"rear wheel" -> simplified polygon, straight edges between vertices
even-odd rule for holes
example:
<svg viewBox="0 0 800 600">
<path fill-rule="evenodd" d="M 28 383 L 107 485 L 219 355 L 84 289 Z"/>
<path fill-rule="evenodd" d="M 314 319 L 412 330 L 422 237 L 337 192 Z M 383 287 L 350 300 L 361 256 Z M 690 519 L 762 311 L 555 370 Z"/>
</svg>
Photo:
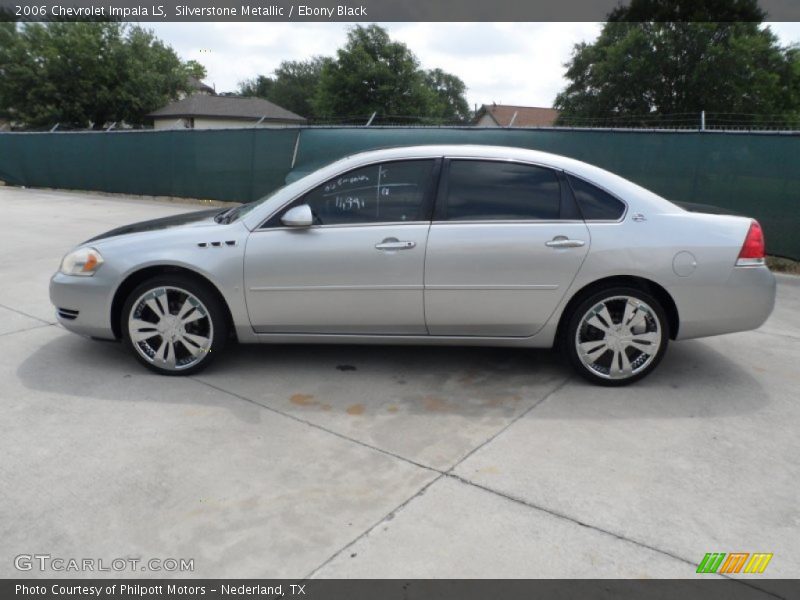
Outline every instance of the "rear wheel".
<svg viewBox="0 0 800 600">
<path fill-rule="evenodd" d="M 130 294 L 123 307 L 121 328 L 125 340 L 138 360 L 152 371 L 166 375 L 186 375 L 198 372 L 207 366 L 222 349 L 228 336 L 229 329 L 224 308 L 217 296 L 209 290 L 207 286 L 183 275 L 161 275 L 143 282 Z"/>
<path fill-rule="evenodd" d="M 658 301 L 649 294 L 636 288 L 614 287 L 597 292 L 579 304 L 570 316 L 563 343 L 571 364 L 585 378 L 600 385 L 617 386 L 629 384 L 644 377 L 654 369 L 663 357 L 668 344 L 669 332 L 665 311 Z"/>
</svg>

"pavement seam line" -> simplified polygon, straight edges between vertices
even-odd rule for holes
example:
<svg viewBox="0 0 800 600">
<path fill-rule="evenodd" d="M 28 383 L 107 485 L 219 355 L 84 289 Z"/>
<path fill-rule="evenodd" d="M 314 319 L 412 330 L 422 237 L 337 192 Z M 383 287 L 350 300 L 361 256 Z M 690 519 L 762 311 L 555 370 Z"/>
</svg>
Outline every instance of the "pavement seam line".
<svg viewBox="0 0 800 600">
<path fill-rule="evenodd" d="M 448 469 L 444 470 L 418 462 L 387 450 L 348 436 L 294 415 L 264 404 L 235 392 L 225 389 L 206 381 L 191 376 L 187 378 L 195 382 L 206 386 L 294 421 L 314 428 L 369 449 L 373 450 L 423 469 L 431 471 L 442 475 L 450 473 L 451 471 L 475 452 L 493 440 L 520 419 L 529 413 L 563 387 L 570 380 L 569 376 L 544 396 L 483 442 L 466 454 Z"/>
<path fill-rule="evenodd" d="M 394 515 L 414 499 L 425 492 L 430 486 L 444 477 L 446 473 L 438 469 L 419 463 L 407 458 L 370 445 L 295 416 L 263 404 L 234 392 L 229 391 L 207 382 L 193 377 L 188 377 L 193 381 L 206 386 L 294 421 L 311 427 L 366 448 L 383 454 L 425 470 L 437 474 L 430 481 L 426 483 L 418 490 L 362 532 L 336 551 L 301 580 L 307 580 L 342 553 L 363 538 L 368 535 L 391 515 Z"/>
<path fill-rule="evenodd" d="M 15 330 L 3 333 L 0 333 L 0 337 L 16 334 L 29 331 L 43 328 L 48 327 L 53 327 L 57 325 L 54 323 L 44 323 L 37 325 L 22 329 Z"/>
<path fill-rule="evenodd" d="M 415 466 L 442 475 L 443 471 L 434 467 L 420 463 L 392 452 L 353 438 L 291 414 L 261 403 L 240 394 L 227 390 L 205 381 L 190 376 L 188 378 L 195 382 L 206 386 L 284 417 L 332 435 L 341 439 L 380 453 Z"/>
<path fill-rule="evenodd" d="M 563 388 L 572 378 L 567 377 L 557 385 L 540 400 L 524 411 L 508 424 L 467 454 L 445 471 L 412 460 L 339 433 L 291 414 L 260 403 L 243 395 L 227 390 L 205 381 L 190 376 L 188 379 L 258 407 L 363 447 L 437 474 L 434 478 L 380 519 L 334 553 L 301 580 L 309 579 L 343 552 L 368 535 L 373 531 L 391 515 L 395 515 L 434 484 L 445 478 L 451 478 L 465 485 L 471 486 L 504 499 L 568 522 L 669 557 L 694 567 L 695 563 L 690 560 L 672 553 L 592 524 L 586 523 L 578 519 L 551 509 L 537 505 L 525 500 L 486 486 L 452 473 L 455 468 L 478 450 L 494 440 L 511 426 Z M 786 600 L 781 596 L 756 586 L 749 582 L 722 575 L 722 577 L 742 584 L 781 600 Z"/>
<path fill-rule="evenodd" d="M 483 448 L 505 432 L 512 426 L 527 415 L 563 388 L 572 378 L 568 376 L 543 396 L 542 398 L 535 402 L 481 443 L 475 447 L 454 463 L 450 468 L 442 473 L 449 475 L 456 468 L 479 450 Z"/>
<path fill-rule="evenodd" d="M 308 574 L 304 579 L 309 579 L 344 552 L 362 539 L 369 536 L 379 525 L 387 520 L 389 516 L 394 516 L 438 481 L 449 475 L 451 471 L 475 452 L 483 447 L 505 431 L 512 425 L 530 412 L 562 388 L 570 380 L 568 376 L 540 399 L 518 415 L 505 425 L 453 464 L 447 471 L 432 468 L 430 469 L 440 474 L 424 485 L 415 493 L 375 523 L 334 553 L 327 559 Z M 396 457 L 402 460 L 410 460 L 403 457 Z"/>
<path fill-rule="evenodd" d="M 41 322 L 49 325 L 53 325 L 57 323 L 56 321 L 48 321 L 35 316 L 16 309 L 0 303 L 0 307 L 10 311 L 17 313 L 21 315 Z"/>
<path fill-rule="evenodd" d="M 673 553 L 604 528 L 596 525 L 591 524 L 552 509 L 535 504 L 529 501 L 484 485 L 455 474 L 449 473 L 443 473 L 444 477 L 453 479 L 461 483 L 500 497 L 506 500 L 549 515 L 556 518 L 594 531 L 657 553 L 685 563 L 694 568 L 698 566 L 696 562 Z M 720 577 L 746 585 L 771 596 L 785 600 L 783 597 L 754 585 L 750 582 L 734 578 L 720 573 Z"/>
<path fill-rule="evenodd" d="M 431 486 L 445 477 L 446 473 L 440 472 L 438 475 L 425 484 L 418 490 L 377 521 L 335 552 L 307 575 L 302 580 L 306 580 L 312 577 L 323 568 L 344 552 L 353 546 L 362 539 L 369 536 L 374 530 L 389 519 L 389 517 L 393 517 L 415 499 L 425 493 Z"/>
</svg>

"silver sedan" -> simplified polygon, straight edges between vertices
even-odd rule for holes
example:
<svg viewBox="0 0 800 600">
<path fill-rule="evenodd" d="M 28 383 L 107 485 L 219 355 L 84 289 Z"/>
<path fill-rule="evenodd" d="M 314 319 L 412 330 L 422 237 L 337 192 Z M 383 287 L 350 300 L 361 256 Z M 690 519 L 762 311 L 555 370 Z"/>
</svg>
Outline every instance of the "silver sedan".
<svg viewBox="0 0 800 600">
<path fill-rule="evenodd" d="M 774 308 L 775 280 L 765 263 L 764 237 L 758 222 L 745 217 L 692 213 L 619 176 L 573 159 L 519 148 L 455 145 L 409 147 L 365 152 L 332 163 L 252 203 L 225 210 L 202 211 L 122 227 L 89 240 L 65 256 L 50 285 L 50 296 L 63 327 L 94 338 L 123 340 L 141 363 L 161 375 L 193 374 L 208 365 L 232 338 L 244 343 L 339 343 L 483 345 L 560 348 L 580 375 L 602 385 L 628 384 L 650 373 L 664 356 L 668 342 L 758 328 Z"/>
</svg>

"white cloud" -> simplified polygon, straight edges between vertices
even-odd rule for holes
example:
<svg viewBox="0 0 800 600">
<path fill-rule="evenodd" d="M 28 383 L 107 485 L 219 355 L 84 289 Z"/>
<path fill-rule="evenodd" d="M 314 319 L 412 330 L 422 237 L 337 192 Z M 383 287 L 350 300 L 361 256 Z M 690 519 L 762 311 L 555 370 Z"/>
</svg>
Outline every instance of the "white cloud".
<svg viewBox="0 0 800 600">
<path fill-rule="evenodd" d="M 576 42 L 595 40 L 601 29 L 601 23 L 383 23 L 392 37 L 407 44 L 425 68 L 441 68 L 460 77 L 468 87 L 467 98 L 471 105 L 493 102 L 537 106 L 551 106 L 556 94 L 565 86 L 564 67 Z M 239 81 L 261 74 L 270 74 L 284 60 L 303 60 L 316 55 L 332 55 L 344 44 L 350 24 L 340 23 L 188 23 L 146 24 L 163 40 L 174 48 L 183 59 L 196 59 L 208 69 L 207 82 L 216 86 L 217 91 L 234 91 Z M 800 23 L 769 23 L 784 45 L 800 42 Z"/>
<path fill-rule="evenodd" d="M 207 83 L 215 86 L 218 92 L 235 91 L 239 82 L 263 74 L 271 74 L 283 60 L 302 60 L 317 55 L 331 55 L 344 41 L 346 34 L 346 24 L 292 23 L 170 23 L 144 25 L 154 30 L 157 36 L 173 47 L 183 60 L 194 59 L 204 65 L 208 72 Z"/>
<path fill-rule="evenodd" d="M 551 106 L 556 94 L 565 86 L 563 64 L 569 59 L 573 45 L 584 40 L 592 40 L 598 35 L 601 25 L 592 23 L 481 23 L 447 24 L 410 24 L 398 27 L 391 33 L 412 48 L 426 68 L 440 67 L 461 77 L 468 87 L 468 98 L 471 104 L 498 103 L 540 106 Z"/>
<path fill-rule="evenodd" d="M 781 44 L 786 46 L 794 44 L 795 45 L 800 44 L 800 23 L 794 22 L 772 22 L 767 24 L 770 28 L 778 37 Z"/>
<path fill-rule="evenodd" d="M 556 94 L 563 86 L 563 64 L 569 57 L 572 46 L 579 41 L 593 39 L 599 33 L 600 25 L 591 23 L 383 23 L 392 37 L 406 43 L 419 59 L 424 68 L 441 68 L 460 77 L 468 87 L 467 97 L 471 105 L 496 101 L 511 104 L 550 106 Z M 315 55 L 332 55 L 344 44 L 350 23 L 295 23 L 186 23 L 146 24 L 160 38 L 173 47 L 184 60 L 193 59 L 205 65 L 208 71 L 207 82 L 220 91 L 234 91 L 239 81 L 261 74 L 270 74 L 284 60 L 303 60 Z"/>
</svg>

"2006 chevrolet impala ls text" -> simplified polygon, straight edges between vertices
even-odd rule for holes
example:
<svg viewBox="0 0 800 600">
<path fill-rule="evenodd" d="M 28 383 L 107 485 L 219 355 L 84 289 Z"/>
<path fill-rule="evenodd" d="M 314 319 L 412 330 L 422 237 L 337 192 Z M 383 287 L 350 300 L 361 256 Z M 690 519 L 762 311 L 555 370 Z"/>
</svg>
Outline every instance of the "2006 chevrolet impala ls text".
<svg viewBox="0 0 800 600">
<path fill-rule="evenodd" d="M 161 374 L 190 374 L 205 367 L 232 337 L 245 343 L 362 343 L 492 345 L 531 347 L 561 346 L 576 371 L 596 384 L 621 385 L 640 379 L 655 368 L 672 341 L 758 328 L 770 315 L 775 301 L 775 279 L 766 266 L 763 234 L 756 220 L 737 216 L 691 213 L 625 179 L 582 162 L 551 154 L 515 148 L 452 145 L 397 148 L 360 153 L 332 163 L 250 204 L 159 219 L 119 228 L 91 239 L 66 255 L 51 281 L 50 295 L 61 323 L 69 330 L 100 339 L 122 339 L 144 365 Z"/>
</svg>

